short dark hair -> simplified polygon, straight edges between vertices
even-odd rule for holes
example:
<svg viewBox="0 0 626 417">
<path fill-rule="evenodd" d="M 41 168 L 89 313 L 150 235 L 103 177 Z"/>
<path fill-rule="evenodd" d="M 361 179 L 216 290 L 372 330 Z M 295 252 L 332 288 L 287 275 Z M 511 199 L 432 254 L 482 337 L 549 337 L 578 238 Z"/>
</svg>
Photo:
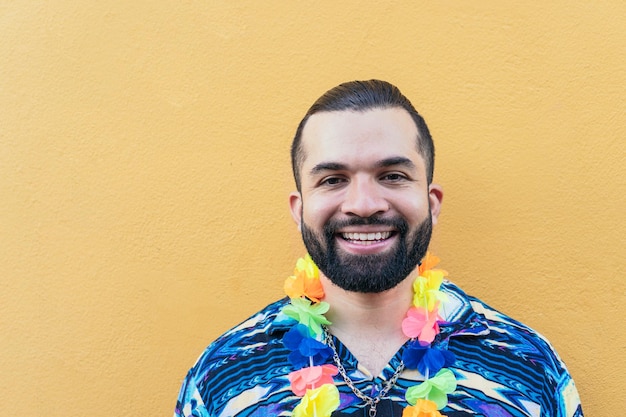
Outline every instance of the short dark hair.
<svg viewBox="0 0 626 417">
<path fill-rule="evenodd" d="M 310 116 L 316 113 L 348 110 L 361 112 L 377 108 L 383 109 L 388 108 L 401 108 L 406 110 L 410 115 L 415 123 L 418 132 L 416 140 L 417 150 L 423 157 L 425 161 L 428 184 L 432 182 L 434 167 L 434 144 L 428 128 L 423 118 L 416 110 L 409 100 L 403 95 L 397 87 L 385 81 L 372 79 L 367 81 L 352 81 L 340 84 L 324 93 L 309 109 L 299 124 L 294 137 L 291 148 L 291 159 L 293 173 L 297 188 L 301 190 L 301 179 L 300 172 L 305 156 L 302 146 L 302 132 Z"/>
</svg>

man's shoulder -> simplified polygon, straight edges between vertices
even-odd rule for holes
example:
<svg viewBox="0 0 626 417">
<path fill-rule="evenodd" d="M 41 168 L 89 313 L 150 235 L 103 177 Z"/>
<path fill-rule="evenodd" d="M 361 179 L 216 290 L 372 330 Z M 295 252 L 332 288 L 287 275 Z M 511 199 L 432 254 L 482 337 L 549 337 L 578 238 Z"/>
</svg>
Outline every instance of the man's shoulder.
<svg viewBox="0 0 626 417">
<path fill-rule="evenodd" d="M 282 336 L 282 331 L 291 325 L 290 319 L 284 316 L 281 312 L 284 305 L 289 301 L 286 297 L 268 305 L 224 333 L 207 346 L 198 359 L 191 371 L 197 374 L 205 374 L 221 364 L 228 363 L 244 358 L 264 349 L 268 345 Z"/>
<path fill-rule="evenodd" d="M 551 343 L 538 331 L 491 306 L 477 297 L 465 294 L 459 287 L 450 283 L 448 287 L 454 296 L 464 300 L 465 312 L 464 317 L 473 317 L 473 321 L 480 321 L 485 329 L 480 343 L 500 352 L 508 351 L 520 358 L 526 358 L 532 363 L 541 364 L 541 366 L 559 373 L 564 371 L 564 365 Z"/>
<path fill-rule="evenodd" d="M 475 297 L 469 295 L 470 304 L 475 312 L 484 318 L 490 329 L 500 334 L 504 334 L 514 339 L 520 339 L 520 341 L 528 341 L 537 344 L 547 351 L 553 352 L 553 348 L 549 342 L 540 332 L 520 321 L 506 314 Z"/>
<path fill-rule="evenodd" d="M 450 325 L 451 341 L 449 347 L 456 355 L 455 367 L 464 380 L 464 385 L 476 388 L 488 396 L 495 398 L 507 392 L 516 395 L 524 394 L 529 400 L 527 404 L 534 404 L 542 410 L 540 415 L 582 416 L 579 397 L 572 379 L 565 365 L 552 345 L 542 334 L 525 324 L 503 313 L 477 298 L 466 294 L 454 284 L 446 283 L 445 290 L 464 307 L 459 308 L 455 317 L 458 321 Z M 491 387 L 489 393 L 486 387 Z"/>
<path fill-rule="evenodd" d="M 207 415 L 214 415 L 214 411 L 230 407 L 224 415 L 236 415 L 231 410 L 257 403 L 264 394 L 266 388 L 257 388 L 269 383 L 279 387 L 289 383 L 282 371 L 287 360 L 288 351 L 281 342 L 284 332 L 293 325 L 294 321 L 282 313 L 282 308 L 289 300 L 285 298 L 271 304 L 246 319 L 217 338 L 205 349 L 187 375 L 181 389 L 177 406 L 177 415 L 182 415 L 182 409 L 188 408 L 201 410 L 206 406 Z"/>
<path fill-rule="evenodd" d="M 493 307 L 484 301 L 475 296 L 466 294 L 459 286 L 447 280 L 444 285 L 444 290 L 451 299 L 455 300 L 452 304 L 454 308 L 452 313 L 455 320 L 468 320 L 477 316 L 487 325 L 491 327 L 505 328 L 516 334 L 527 335 L 544 339 L 539 333 L 530 327 Z"/>
</svg>

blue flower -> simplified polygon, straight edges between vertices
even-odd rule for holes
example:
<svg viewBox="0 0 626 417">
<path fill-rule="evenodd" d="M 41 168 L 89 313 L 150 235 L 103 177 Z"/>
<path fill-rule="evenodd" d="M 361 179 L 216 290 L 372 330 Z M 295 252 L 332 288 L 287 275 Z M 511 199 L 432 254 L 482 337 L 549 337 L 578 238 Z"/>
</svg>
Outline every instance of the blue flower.
<svg viewBox="0 0 626 417">
<path fill-rule="evenodd" d="M 404 351 L 402 357 L 403 362 L 408 369 L 417 369 L 423 375 L 435 375 L 443 368 L 451 366 L 454 362 L 455 358 L 453 352 L 432 347 L 428 344 L 417 340 L 410 343 Z"/>
<path fill-rule="evenodd" d="M 308 328 L 305 325 L 299 324 L 290 329 L 283 337 L 283 342 L 286 347 L 292 351 L 289 355 L 289 360 L 296 369 L 311 365 L 320 365 L 325 363 L 328 358 L 332 356 L 332 351 L 328 346 L 314 338 L 310 337 Z"/>
</svg>

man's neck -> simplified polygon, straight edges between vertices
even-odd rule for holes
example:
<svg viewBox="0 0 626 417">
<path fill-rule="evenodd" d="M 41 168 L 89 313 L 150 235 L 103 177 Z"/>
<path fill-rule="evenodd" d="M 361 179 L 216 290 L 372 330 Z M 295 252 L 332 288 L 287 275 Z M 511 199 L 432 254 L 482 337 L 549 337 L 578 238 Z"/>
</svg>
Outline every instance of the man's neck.
<svg viewBox="0 0 626 417">
<path fill-rule="evenodd" d="M 412 286 L 412 281 L 409 276 L 393 289 L 380 293 L 361 293 L 346 291 L 331 283 L 329 279 L 322 274 L 320 274 L 325 294 L 324 300 L 330 304 L 330 310 L 326 316 L 333 324 L 333 328 L 340 328 L 346 331 L 353 328 L 369 331 L 375 330 L 385 332 L 401 328 L 401 323 L 412 304 L 413 293 Z"/>
<path fill-rule="evenodd" d="M 332 284 L 328 278 L 320 274 L 325 293 L 324 301 L 330 303 L 330 309 L 326 316 L 332 323 L 329 330 L 344 343 L 361 364 L 367 368 L 373 376 L 377 376 L 383 368 L 408 338 L 402 333 L 401 324 L 407 311 L 411 307 L 413 294 L 412 287 L 413 281 L 410 276 L 393 289 L 380 293 L 358 293 L 346 291 Z"/>
</svg>

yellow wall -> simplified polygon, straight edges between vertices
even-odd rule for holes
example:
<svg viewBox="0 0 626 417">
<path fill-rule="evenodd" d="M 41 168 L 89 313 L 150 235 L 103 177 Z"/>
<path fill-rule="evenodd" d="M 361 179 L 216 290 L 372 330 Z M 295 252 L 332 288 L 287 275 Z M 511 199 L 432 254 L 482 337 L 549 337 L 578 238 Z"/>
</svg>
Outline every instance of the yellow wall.
<svg viewBox="0 0 626 417">
<path fill-rule="evenodd" d="M 3 1 L 0 12 L 0 415 L 72 416 L 171 415 L 181 379 L 204 347 L 218 334 L 281 295 L 282 281 L 303 249 L 287 211 L 286 196 L 292 188 L 287 150 L 298 120 L 316 97 L 341 81 L 377 77 L 396 83 L 429 121 L 438 149 L 436 180 L 445 188 L 444 210 L 433 245 L 453 279 L 471 293 L 539 330 L 551 340 L 571 368 L 589 416 L 612 416 L 626 408 L 625 264 L 626 154 L 626 5 L 623 1 L 422 2 L 242 2 L 81 1 Z"/>
</svg>

